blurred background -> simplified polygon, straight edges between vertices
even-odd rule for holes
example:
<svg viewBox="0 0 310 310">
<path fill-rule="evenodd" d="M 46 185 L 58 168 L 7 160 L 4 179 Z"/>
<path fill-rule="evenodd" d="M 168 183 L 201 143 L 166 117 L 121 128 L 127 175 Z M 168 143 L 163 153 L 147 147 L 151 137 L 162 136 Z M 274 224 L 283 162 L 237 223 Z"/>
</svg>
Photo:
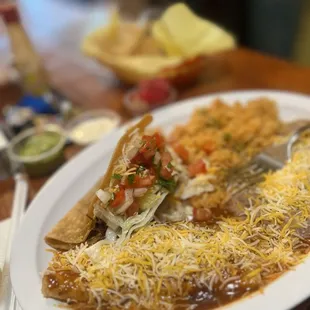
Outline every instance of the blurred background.
<svg viewBox="0 0 310 310">
<path fill-rule="evenodd" d="M 304 0 L 222 0 L 184 0 L 196 13 L 217 23 L 233 33 L 241 45 L 256 49 L 277 56 L 292 60 L 301 64 L 310 64 L 310 1 Z M 169 0 L 72 0 L 20 0 L 19 2 L 25 26 L 34 42 L 41 50 L 51 45 L 61 45 L 71 51 L 72 46 L 76 46 L 78 51 L 79 43 L 86 34 L 100 25 L 107 24 L 110 10 L 113 6 L 118 5 L 124 15 L 130 18 L 137 18 L 145 8 L 154 7 L 163 8 L 177 1 Z M 0 39 L 1 56 L 6 53 L 7 41 L 5 36 L 1 34 Z M 0 61 L 5 61 L 3 56 Z M 3 28 L 0 33 L 4 32 Z"/>
</svg>

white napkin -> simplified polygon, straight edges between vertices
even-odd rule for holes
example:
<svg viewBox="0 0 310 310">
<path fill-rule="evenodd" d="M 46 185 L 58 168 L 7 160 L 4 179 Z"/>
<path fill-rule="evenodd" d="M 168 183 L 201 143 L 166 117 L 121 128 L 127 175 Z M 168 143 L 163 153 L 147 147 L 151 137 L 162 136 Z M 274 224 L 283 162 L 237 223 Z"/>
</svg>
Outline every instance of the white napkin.
<svg viewBox="0 0 310 310">
<path fill-rule="evenodd" d="M 10 225 L 11 221 L 10 219 L 6 219 L 8 220 L 0 221 L 0 275 L 3 268 L 5 261 L 7 245 L 10 229 Z M 0 278 L 1 280 L 1 275 Z"/>
</svg>

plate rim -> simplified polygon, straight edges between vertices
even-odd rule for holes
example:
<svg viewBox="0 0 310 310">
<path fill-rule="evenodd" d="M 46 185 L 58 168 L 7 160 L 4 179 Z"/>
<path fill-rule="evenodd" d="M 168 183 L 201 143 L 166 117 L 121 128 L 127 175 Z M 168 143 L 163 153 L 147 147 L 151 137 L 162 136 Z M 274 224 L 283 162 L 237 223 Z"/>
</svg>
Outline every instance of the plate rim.
<svg viewBox="0 0 310 310">
<path fill-rule="evenodd" d="M 36 217 L 41 218 L 41 226 L 46 220 L 46 216 L 52 207 L 45 209 L 39 206 L 48 198 L 50 189 L 58 188 L 57 182 L 63 178 L 65 183 L 68 187 L 75 181 L 77 176 L 89 169 L 92 163 L 99 159 L 96 155 L 97 153 L 104 154 L 99 151 L 105 143 L 112 145 L 103 153 L 108 154 L 114 147 L 117 141 L 129 124 L 125 124 L 93 145 L 89 146 L 68 162 L 60 169 L 45 183 L 31 203 L 20 227 L 16 235 L 13 240 L 11 253 L 10 270 L 12 285 L 18 300 L 24 310 L 31 310 L 38 309 L 43 310 L 41 307 L 36 309 L 36 305 L 28 306 L 30 295 L 34 298 L 38 298 L 38 294 L 33 294 L 34 289 L 38 288 L 20 284 L 36 282 L 38 274 L 33 275 L 29 274 L 30 270 L 37 272 L 37 245 L 34 241 L 39 238 L 36 226 L 31 224 L 35 222 Z M 157 110 L 152 113 L 155 119 L 153 124 L 161 123 L 160 118 L 178 108 L 181 109 L 171 119 L 175 118 L 180 114 L 190 113 L 196 106 L 207 105 L 215 99 L 220 98 L 230 101 L 238 100 L 243 101 L 251 98 L 264 97 L 268 97 L 277 101 L 286 100 L 296 101 L 297 108 L 304 108 L 310 112 L 310 96 L 295 92 L 272 90 L 254 90 L 229 91 L 213 93 L 182 100 L 170 105 Z M 295 292 L 295 297 L 290 295 L 285 294 L 285 299 L 282 293 L 278 296 L 273 288 L 274 283 L 281 280 L 276 280 L 264 289 L 264 295 L 271 294 L 281 297 L 282 301 L 273 308 L 274 310 L 287 309 L 294 306 L 310 296 L 310 289 L 305 293 L 301 294 L 302 289 L 300 283 L 293 283 L 299 290 Z M 259 297 L 255 293 L 253 297 L 245 298 L 229 304 L 224 308 L 234 310 L 257 309 L 254 301 Z M 299 265 L 295 268 L 304 267 L 304 272 L 310 272 L 310 257 L 304 263 Z M 282 279 L 287 277 L 293 281 L 291 275 L 297 273 L 289 271 L 280 278 Z M 57 193 L 60 198 L 66 189 L 66 185 Z M 50 309 L 50 306 L 45 303 L 43 309 Z M 271 306 L 263 301 L 259 305 Z M 25 256 L 26 251 L 28 259 L 18 259 Z M 310 288 L 310 276 L 307 283 Z M 29 244 L 33 246 L 27 250 Z M 41 292 L 39 292 L 42 300 L 43 298 Z M 293 102 L 288 105 L 293 107 Z M 79 169 L 74 169 L 79 165 Z M 27 280 L 22 280 L 26 276 Z M 136 118 L 129 123 L 138 119 Z M 33 250 L 32 254 L 29 249 Z"/>
</svg>

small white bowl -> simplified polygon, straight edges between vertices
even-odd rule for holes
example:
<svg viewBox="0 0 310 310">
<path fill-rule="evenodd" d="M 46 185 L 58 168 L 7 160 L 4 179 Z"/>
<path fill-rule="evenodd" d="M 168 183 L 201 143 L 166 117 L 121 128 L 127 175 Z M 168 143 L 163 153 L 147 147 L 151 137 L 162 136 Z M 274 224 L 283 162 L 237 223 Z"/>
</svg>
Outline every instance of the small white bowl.
<svg viewBox="0 0 310 310">
<path fill-rule="evenodd" d="M 74 143 L 83 146 L 93 143 L 100 139 L 104 136 L 108 134 L 117 127 L 120 125 L 121 119 L 119 115 L 115 112 L 111 110 L 107 109 L 99 109 L 97 110 L 92 110 L 82 113 L 75 117 L 71 120 L 65 125 L 65 131 L 69 139 Z M 101 133 L 97 131 L 93 134 L 87 133 L 87 129 L 84 127 L 85 132 L 83 134 L 83 129 L 80 125 L 86 124 L 92 120 L 100 119 L 104 118 L 110 121 L 109 128 L 102 129 Z M 80 127 L 80 133 L 74 134 L 73 130 L 78 130 L 78 127 Z"/>
</svg>

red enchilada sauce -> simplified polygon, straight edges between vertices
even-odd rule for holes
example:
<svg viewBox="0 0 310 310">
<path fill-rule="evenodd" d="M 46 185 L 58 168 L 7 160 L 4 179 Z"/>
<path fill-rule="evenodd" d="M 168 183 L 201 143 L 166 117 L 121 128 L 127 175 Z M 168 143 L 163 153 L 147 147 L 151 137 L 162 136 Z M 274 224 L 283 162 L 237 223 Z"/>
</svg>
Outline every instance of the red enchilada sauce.
<svg viewBox="0 0 310 310">
<path fill-rule="evenodd" d="M 246 283 L 240 281 L 242 280 L 236 280 L 226 284 L 224 287 L 220 286 L 215 286 L 212 291 L 211 291 L 206 288 L 195 288 L 192 292 L 188 299 L 181 302 L 177 303 L 176 309 L 180 310 L 189 308 L 190 305 L 192 307 L 189 309 L 201 310 L 205 310 L 214 309 L 221 306 L 225 305 L 242 297 L 246 296 L 251 293 L 255 291 L 259 288 L 257 285 L 253 285 Z"/>
<path fill-rule="evenodd" d="M 236 280 L 226 284 L 224 287 L 215 285 L 212 291 L 207 289 L 195 288 L 192 291 L 189 297 L 185 299 L 175 301 L 175 309 L 180 310 L 184 309 L 207 310 L 216 308 L 227 304 L 251 293 L 255 291 L 259 288 L 257 285 L 253 285 L 246 283 L 240 281 L 242 280 Z M 44 276 L 43 281 L 48 285 L 43 285 L 48 291 L 49 296 L 53 295 L 53 298 L 60 300 L 64 300 L 64 297 L 70 301 L 72 309 L 84 309 L 89 299 L 89 293 L 81 281 L 79 281 L 79 274 L 72 271 L 68 271 L 52 272 Z M 140 309 L 133 305 L 130 309 Z M 79 305 L 74 304 L 78 301 Z M 88 306 L 87 309 L 93 309 Z M 163 297 L 164 299 L 168 297 Z"/>
</svg>

